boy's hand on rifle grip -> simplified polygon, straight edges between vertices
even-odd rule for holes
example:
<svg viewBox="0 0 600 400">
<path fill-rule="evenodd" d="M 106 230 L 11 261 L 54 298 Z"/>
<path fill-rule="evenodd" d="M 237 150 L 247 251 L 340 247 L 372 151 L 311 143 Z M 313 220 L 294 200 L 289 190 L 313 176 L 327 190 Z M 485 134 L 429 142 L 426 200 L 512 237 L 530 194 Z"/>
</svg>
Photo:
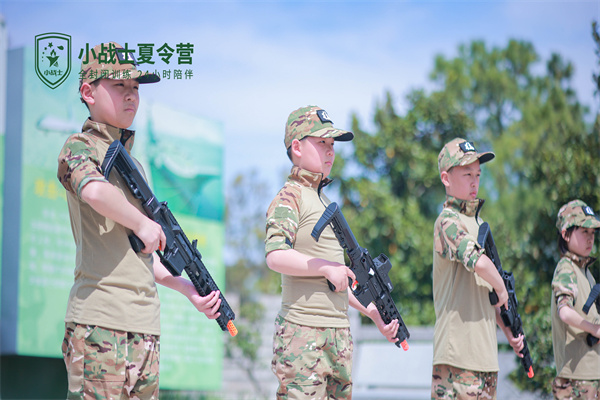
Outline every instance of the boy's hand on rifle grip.
<svg viewBox="0 0 600 400">
<path fill-rule="evenodd" d="M 495 307 L 499 307 L 500 309 L 503 305 L 507 310 L 509 306 L 508 301 L 509 300 L 507 291 L 503 286 L 501 292 L 500 290 L 500 295 L 498 295 L 498 290 L 494 290 L 493 292 L 490 292 L 490 303 Z"/>
<path fill-rule="evenodd" d="M 145 217 L 139 228 L 133 233 L 144 243 L 145 247 L 140 251 L 143 253 L 149 254 L 159 250 L 163 251 L 166 243 L 166 238 L 161 226 L 157 223 L 146 217 Z"/>
<path fill-rule="evenodd" d="M 338 292 L 346 291 L 348 287 L 350 282 L 353 282 L 357 279 L 353 271 L 348 267 L 342 264 L 335 265 L 329 265 L 324 268 L 324 275 L 331 284 L 335 287 L 335 291 Z"/>
<path fill-rule="evenodd" d="M 509 298 L 508 293 L 506 290 L 507 289 L 503 289 L 499 295 L 498 293 L 498 302 L 497 306 L 501 307 L 504 306 L 506 310 L 509 306 L 508 302 Z"/>
</svg>

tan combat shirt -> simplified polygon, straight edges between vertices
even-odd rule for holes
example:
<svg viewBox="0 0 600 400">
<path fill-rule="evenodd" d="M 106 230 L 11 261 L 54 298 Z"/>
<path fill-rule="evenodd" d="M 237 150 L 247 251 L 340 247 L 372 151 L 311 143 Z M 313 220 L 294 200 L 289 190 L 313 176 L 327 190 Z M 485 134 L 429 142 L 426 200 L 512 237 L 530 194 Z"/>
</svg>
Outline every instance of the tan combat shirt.
<svg viewBox="0 0 600 400">
<path fill-rule="evenodd" d="M 592 287 L 597 283 L 587 267 L 596 260 L 594 258 L 582 257 L 568 251 L 560 260 L 555 270 L 552 283 L 553 294 L 551 304 L 553 349 L 556 367 L 558 377 L 581 380 L 600 380 L 600 345 L 588 346 L 586 342 L 587 332 L 562 322 L 558 313 L 560 309 L 565 306 L 573 308 L 578 314 L 586 320 L 596 324 L 600 324 L 600 316 L 594 304 L 590 309 L 587 315 L 583 312 L 583 308 L 590 294 Z"/>
<path fill-rule="evenodd" d="M 69 297 L 65 321 L 98 326 L 110 329 L 156 335 L 160 335 L 159 301 L 152 264 L 152 255 L 136 254 L 131 247 L 128 238 L 130 230 L 101 215 L 81 199 L 81 190 L 89 181 L 106 181 L 100 169 L 108 147 L 115 140 L 124 139 L 126 149 L 130 152 L 134 139 L 133 132 L 94 122 L 88 119 L 83 126 L 82 133 L 71 135 L 64 145 L 58 160 L 58 179 L 66 189 L 71 225 L 76 246 L 76 262 L 73 285 Z M 143 212 L 139 200 L 134 198 L 117 171 L 113 169 L 109 181 L 123 193 L 127 200 Z M 141 166 L 135 161 L 142 174 Z"/>
<path fill-rule="evenodd" d="M 310 172 L 294 166 L 285 184 L 270 205 L 267 214 L 265 249 L 267 254 L 275 250 L 294 249 L 306 255 L 344 264 L 344 254 L 331 226 L 326 227 L 317 242 L 311 236 L 312 230 L 330 202 L 320 190 L 329 180 L 323 180 L 322 175 Z M 314 327 L 349 328 L 348 309 L 348 292 L 334 292 L 329 289 L 326 278 L 322 276 L 308 277 L 301 277 L 282 274 L 282 307 L 278 314 L 288 321 L 296 324 Z"/>
<path fill-rule="evenodd" d="M 477 212 L 484 200 L 463 201 L 447 195 L 444 208 L 436 220 L 434 230 L 433 269 L 433 294 L 436 319 L 434 330 L 434 348 L 433 365 L 443 364 L 472 371 L 485 372 L 495 372 L 499 370 L 498 362 L 495 308 L 490 304 L 489 295 L 492 289 L 491 285 L 474 272 L 474 267 L 484 251 L 477 243 L 477 239 L 480 220 L 475 219 Z"/>
</svg>

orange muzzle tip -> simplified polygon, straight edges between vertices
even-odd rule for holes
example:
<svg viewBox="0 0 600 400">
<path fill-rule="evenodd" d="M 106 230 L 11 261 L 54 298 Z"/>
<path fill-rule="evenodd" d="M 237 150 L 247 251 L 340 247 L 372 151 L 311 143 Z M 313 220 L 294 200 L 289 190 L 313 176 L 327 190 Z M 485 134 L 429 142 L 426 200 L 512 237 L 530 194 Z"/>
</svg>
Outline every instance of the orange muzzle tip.
<svg viewBox="0 0 600 400">
<path fill-rule="evenodd" d="M 409 346 L 406 340 L 405 339 L 402 343 L 401 341 L 401 346 L 404 351 L 407 351 L 409 348 Z"/>
<path fill-rule="evenodd" d="M 230 320 L 227 324 L 227 328 L 232 337 L 237 335 L 238 331 L 234 324 L 232 320 Z"/>
<path fill-rule="evenodd" d="M 533 378 L 534 376 L 534 372 L 532 366 L 530 366 L 529 370 L 527 376 L 528 374 L 528 378 Z"/>
</svg>

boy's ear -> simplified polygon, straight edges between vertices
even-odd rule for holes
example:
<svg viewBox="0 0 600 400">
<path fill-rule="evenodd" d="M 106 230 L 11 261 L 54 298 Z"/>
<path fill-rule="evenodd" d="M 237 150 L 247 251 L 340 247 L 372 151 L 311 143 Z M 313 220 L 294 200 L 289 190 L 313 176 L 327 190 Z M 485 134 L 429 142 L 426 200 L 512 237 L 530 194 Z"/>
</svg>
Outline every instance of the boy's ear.
<svg viewBox="0 0 600 400">
<path fill-rule="evenodd" d="M 80 95 L 82 99 L 83 100 L 89 105 L 95 103 L 92 86 L 89 83 L 85 82 L 87 83 L 83 83 L 80 89 Z"/>
<path fill-rule="evenodd" d="M 296 156 L 297 157 L 301 157 L 301 145 L 299 140 L 295 139 L 292 141 L 291 148 L 291 154 Z"/>
<path fill-rule="evenodd" d="M 564 240 L 568 243 L 570 239 L 570 235 L 567 235 L 567 233 L 566 229 L 564 229 L 561 231 L 561 235 Z"/>
<path fill-rule="evenodd" d="M 441 180 L 445 187 L 449 187 L 450 183 L 449 182 L 449 178 L 448 171 L 442 171 L 440 174 L 440 176 Z"/>
</svg>

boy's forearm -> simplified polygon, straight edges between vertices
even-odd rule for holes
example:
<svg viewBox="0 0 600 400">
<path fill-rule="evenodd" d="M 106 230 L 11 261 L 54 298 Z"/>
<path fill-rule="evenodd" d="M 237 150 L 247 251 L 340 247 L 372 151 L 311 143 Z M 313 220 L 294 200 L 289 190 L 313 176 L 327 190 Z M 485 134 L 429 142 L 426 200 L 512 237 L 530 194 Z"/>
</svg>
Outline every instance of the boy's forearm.
<svg viewBox="0 0 600 400">
<path fill-rule="evenodd" d="M 358 310 L 358 311 L 372 319 L 373 319 L 371 315 L 369 315 L 367 308 L 362 305 L 355 296 L 350 289 L 348 289 L 348 293 L 349 305 L 354 308 Z"/>
<path fill-rule="evenodd" d="M 145 216 L 127 200 L 119 190 L 110 183 L 99 181 L 91 181 L 85 185 L 81 191 L 81 197 L 87 203 L 98 213 L 132 230 L 137 231 Z"/>
<path fill-rule="evenodd" d="M 499 328 L 502 330 L 506 337 L 510 339 L 512 336 L 512 332 L 510 328 L 505 325 L 503 320 L 502 320 L 500 308 L 499 307 L 495 307 L 496 322 Z"/>
<path fill-rule="evenodd" d="M 188 297 L 190 293 L 195 292 L 195 288 L 194 288 L 192 283 L 181 276 L 177 277 L 173 276 L 161 262 L 157 254 L 155 252 L 153 255 L 153 268 L 156 282 L 164 286 L 177 291 Z"/>
<path fill-rule="evenodd" d="M 276 250 L 269 253 L 266 258 L 267 266 L 274 271 L 284 274 L 294 276 L 323 276 L 324 274 L 322 268 L 329 263 L 325 260 L 308 256 L 293 249 L 288 249 L 286 250 Z"/>
<path fill-rule="evenodd" d="M 582 330 L 593 335 L 597 337 L 600 333 L 600 325 L 592 323 L 586 320 L 575 310 L 568 306 L 562 306 L 558 312 L 560 318 L 564 323 Z"/>
<path fill-rule="evenodd" d="M 374 322 L 383 324 L 383 321 L 377 309 L 373 303 L 370 304 L 368 308 L 363 306 L 355 296 L 349 288 L 348 290 L 349 305 L 368 317 Z"/>
<path fill-rule="evenodd" d="M 502 279 L 495 266 L 491 260 L 486 255 L 482 255 L 476 263 L 474 270 L 479 276 L 491 285 L 500 298 L 500 294 L 505 292 L 506 288 Z"/>
</svg>

